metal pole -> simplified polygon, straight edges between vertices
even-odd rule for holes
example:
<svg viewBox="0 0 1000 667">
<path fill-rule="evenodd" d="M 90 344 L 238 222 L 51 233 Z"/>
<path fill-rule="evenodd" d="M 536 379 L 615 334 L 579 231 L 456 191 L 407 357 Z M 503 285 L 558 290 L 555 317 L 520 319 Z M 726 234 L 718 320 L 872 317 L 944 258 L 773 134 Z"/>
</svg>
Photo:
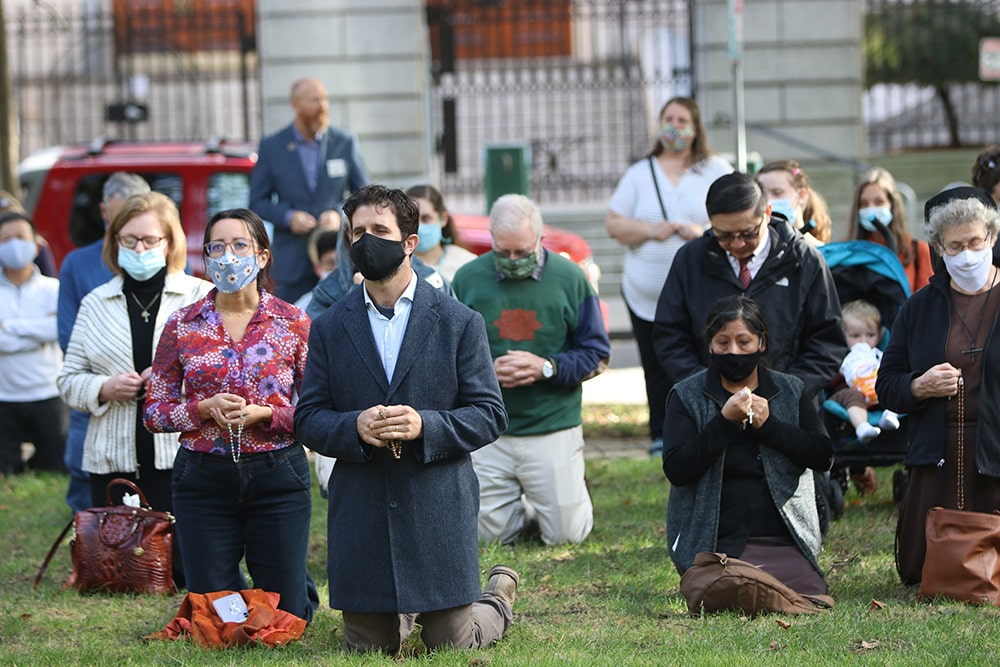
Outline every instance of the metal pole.
<svg viewBox="0 0 1000 667">
<path fill-rule="evenodd" d="M 743 36 L 743 0 L 728 0 L 728 11 L 729 55 L 732 72 L 734 143 L 736 158 L 736 170 L 745 171 L 747 160 L 746 137 L 746 124 L 744 98 L 744 86 L 742 66 Z"/>
</svg>

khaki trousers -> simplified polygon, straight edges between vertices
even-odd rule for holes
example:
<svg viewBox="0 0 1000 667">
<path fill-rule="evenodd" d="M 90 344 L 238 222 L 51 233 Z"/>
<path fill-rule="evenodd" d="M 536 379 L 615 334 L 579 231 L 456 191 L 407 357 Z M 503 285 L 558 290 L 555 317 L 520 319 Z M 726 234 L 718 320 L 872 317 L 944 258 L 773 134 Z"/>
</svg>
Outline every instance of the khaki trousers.
<svg viewBox="0 0 1000 667">
<path fill-rule="evenodd" d="M 472 459 L 480 484 L 479 538 L 483 541 L 499 541 L 506 544 L 514 541 L 532 518 L 537 518 L 543 541 L 547 544 L 580 543 L 590 534 L 593 524 L 593 505 L 585 482 L 584 443 L 581 426 L 534 436 L 502 436 L 495 442 L 472 453 Z"/>
<path fill-rule="evenodd" d="M 446 646 L 461 648 L 482 648 L 501 638 L 512 621 L 512 609 L 506 601 L 486 592 L 475 603 L 443 610 L 413 614 L 343 612 L 345 641 L 349 650 L 361 653 L 372 651 L 381 651 L 392 654 L 397 653 L 403 641 L 412 633 L 415 622 L 422 626 L 421 638 L 426 647 L 431 650 Z"/>
</svg>

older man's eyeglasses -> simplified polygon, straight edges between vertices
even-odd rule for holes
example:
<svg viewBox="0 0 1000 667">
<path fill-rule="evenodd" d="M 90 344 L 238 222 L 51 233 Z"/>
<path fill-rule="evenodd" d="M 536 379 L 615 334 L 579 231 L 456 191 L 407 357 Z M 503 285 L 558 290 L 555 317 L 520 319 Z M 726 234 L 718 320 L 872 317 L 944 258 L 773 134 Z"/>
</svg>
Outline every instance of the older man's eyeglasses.
<svg viewBox="0 0 1000 667">
<path fill-rule="evenodd" d="M 161 236 L 145 236 L 139 237 L 131 235 L 117 236 L 119 244 L 128 249 L 134 249 L 138 244 L 141 241 L 145 249 L 149 249 L 158 247 L 165 237 Z"/>
<path fill-rule="evenodd" d="M 722 232 L 712 227 L 713 233 L 720 244 L 726 244 L 738 239 L 745 243 L 758 239 L 761 226 L 765 223 L 763 219 L 753 229 L 736 232 Z"/>
<path fill-rule="evenodd" d="M 952 256 L 957 255 L 966 250 L 975 252 L 982 251 L 988 244 L 992 238 L 992 234 L 988 234 L 984 237 L 976 237 L 964 243 L 960 243 L 956 242 L 947 244 L 943 246 L 945 254 Z"/>
<path fill-rule="evenodd" d="M 253 244 L 251 240 L 246 238 L 236 238 L 232 242 L 228 243 L 221 241 L 213 241 L 205 244 L 204 247 L 206 253 L 209 257 L 214 259 L 221 258 L 225 253 L 227 247 L 229 247 L 234 255 L 243 257 L 251 254 L 253 250 Z"/>
</svg>

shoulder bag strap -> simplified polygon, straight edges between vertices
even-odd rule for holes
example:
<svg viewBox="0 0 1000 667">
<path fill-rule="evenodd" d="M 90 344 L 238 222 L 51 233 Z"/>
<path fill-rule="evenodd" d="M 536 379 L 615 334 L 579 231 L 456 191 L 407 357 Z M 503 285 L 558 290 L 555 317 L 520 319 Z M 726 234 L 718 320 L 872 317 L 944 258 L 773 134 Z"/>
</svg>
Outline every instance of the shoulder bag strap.
<svg viewBox="0 0 1000 667">
<path fill-rule="evenodd" d="M 664 220 L 668 220 L 667 212 L 663 203 L 662 198 L 658 184 L 658 180 L 656 176 L 653 162 L 655 158 L 650 155 L 649 162 L 651 175 L 656 192 L 662 215 Z"/>
<path fill-rule="evenodd" d="M 73 517 L 62 531 L 55 541 L 45 558 L 38 572 L 34 581 L 33 589 L 37 589 L 51 560 L 74 523 L 75 517 Z"/>
</svg>

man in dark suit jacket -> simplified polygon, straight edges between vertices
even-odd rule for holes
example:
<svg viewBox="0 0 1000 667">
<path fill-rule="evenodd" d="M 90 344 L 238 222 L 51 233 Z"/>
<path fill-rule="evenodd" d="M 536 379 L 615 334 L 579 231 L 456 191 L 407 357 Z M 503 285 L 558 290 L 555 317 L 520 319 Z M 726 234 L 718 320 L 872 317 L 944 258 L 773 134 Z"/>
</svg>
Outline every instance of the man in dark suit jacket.
<svg viewBox="0 0 1000 667">
<path fill-rule="evenodd" d="M 350 650 L 397 652 L 419 615 L 424 643 L 430 648 L 448 645 L 475 649 L 500 638 L 510 625 L 518 574 L 505 566 L 493 567 L 485 592 L 480 589 L 477 530 L 479 491 L 470 453 L 496 440 L 508 423 L 481 316 L 418 278 L 409 262 L 418 240 L 418 207 L 403 191 L 372 185 L 353 193 L 344 206 L 352 241 L 351 258 L 364 277 L 363 289 L 354 289 L 311 324 L 309 357 L 295 417 L 295 436 L 310 449 L 338 459 L 329 480 L 328 551 L 330 606 L 343 612 L 345 642 Z"/>
<path fill-rule="evenodd" d="M 296 115 L 294 122 L 260 141 L 258 160 L 250 176 L 250 208 L 274 226 L 272 274 L 278 297 L 293 303 L 316 284 L 317 279 L 307 255 L 307 235 L 318 225 L 337 230 L 340 225 L 340 207 L 347 191 L 354 192 L 369 182 L 369 175 L 360 153 L 357 139 L 353 134 L 330 126 L 328 94 L 322 83 L 315 78 L 302 78 L 291 86 L 291 103 Z"/>
</svg>

